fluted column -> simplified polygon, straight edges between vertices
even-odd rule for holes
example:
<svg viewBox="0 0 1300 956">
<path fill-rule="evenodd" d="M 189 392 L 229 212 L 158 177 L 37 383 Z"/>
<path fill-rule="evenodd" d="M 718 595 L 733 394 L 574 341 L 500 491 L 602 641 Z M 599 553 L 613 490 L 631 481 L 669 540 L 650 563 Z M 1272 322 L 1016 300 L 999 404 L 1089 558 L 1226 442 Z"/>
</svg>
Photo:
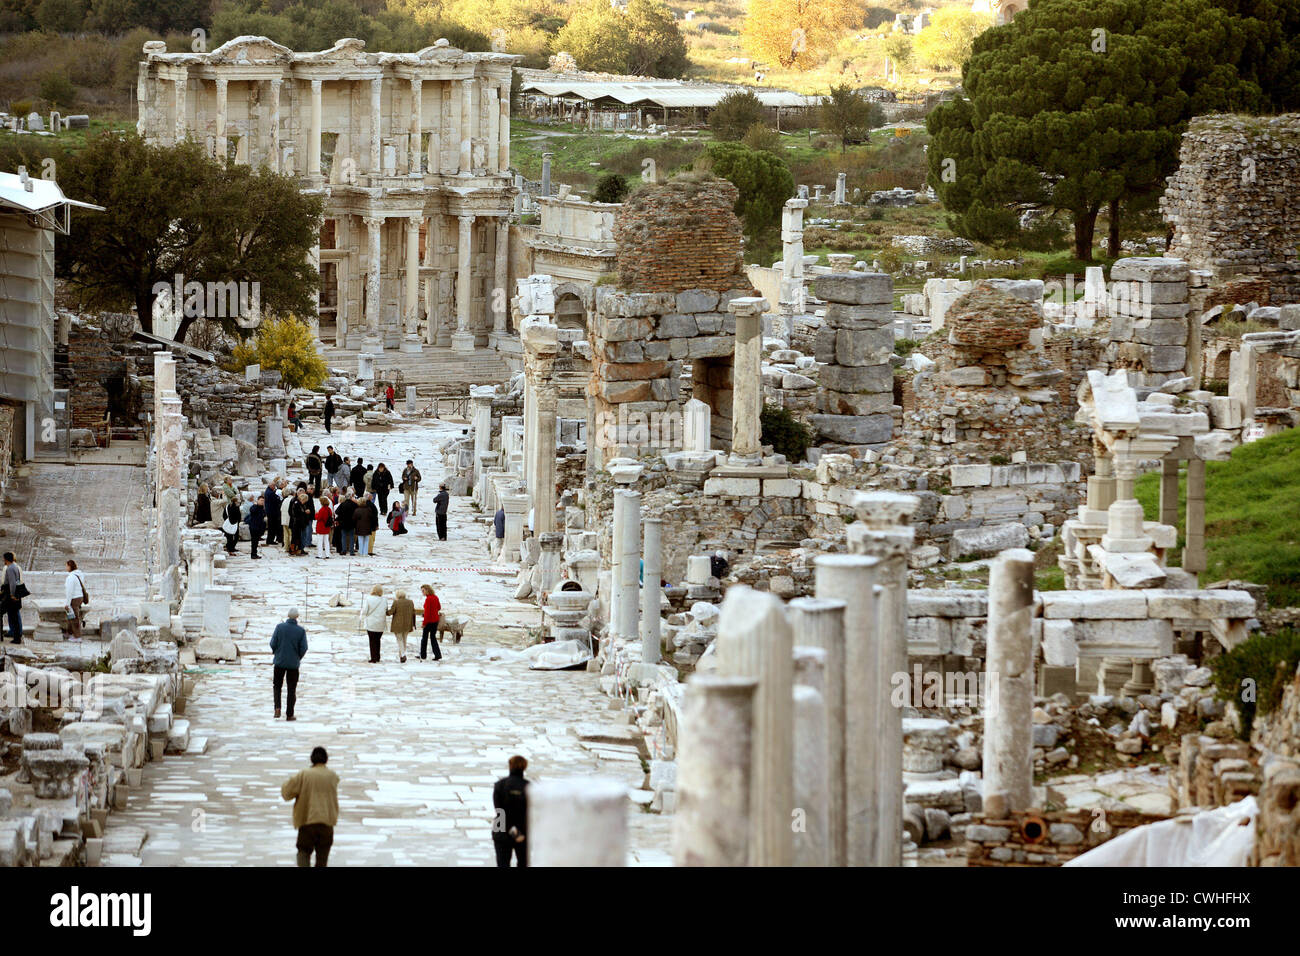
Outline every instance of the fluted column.
<svg viewBox="0 0 1300 956">
<path fill-rule="evenodd" d="M 481 96 L 483 101 L 481 115 L 486 121 L 483 131 L 484 147 L 484 163 L 488 172 L 496 172 L 499 155 L 498 139 L 500 130 L 499 89 L 495 84 L 484 84 Z"/>
<path fill-rule="evenodd" d="M 268 149 L 268 164 L 273 171 L 282 173 L 279 136 L 280 128 L 280 101 L 282 85 L 282 81 L 279 77 L 269 80 L 269 90 L 270 108 L 268 120 L 269 124 Z"/>
<path fill-rule="evenodd" d="M 311 103 L 309 137 L 307 145 L 307 174 L 314 180 L 320 180 L 321 174 L 322 97 L 322 80 L 311 80 Z"/>
<path fill-rule="evenodd" d="M 457 330 L 452 337 L 452 349 L 459 351 L 473 351 L 475 345 L 474 336 L 470 328 L 472 287 L 471 280 L 473 226 L 475 217 L 471 215 L 461 215 L 457 218 L 459 223 L 457 276 L 456 280 L 456 308 Z"/>
<path fill-rule="evenodd" d="M 474 126 L 472 104 L 472 77 L 460 81 L 461 85 L 460 132 L 461 130 L 459 169 L 460 174 L 469 175 L 472 171 L 472 139 Z"/>
<path fill-rule="evenodd" d="M 422 175 L 421 163 L 422 147 L 422 78 L 418 76 L 413 76 L 410 81 L 411 85 L 412 107 L 410 121 L 409 172 L 413 177 Z"/>
<path fill-rule="evenodd" d="M 174 136 L 173 143 L 178 144 L 186 138 L 187 132 L 187 95 L 188 71 L 186 67 L 176 67 L 176 75 L 174 81 Z"/>
<path fill-rule="evenodd" d="M 367 249 L 366 304 L 365 312 L 367 348 L 383 348 L 380 339 L 380 311 L 382 251 L 381 240 L 381 230 L 384 219 L 379 217 L 364 217 L 363 221 L 367 227 Z"/>
<path fill-rule="evenodd" d="M 381 144 L 382 108 L 382 80 L 374 77 L 371 81 L 370 104 L 370 174 L 376 175 L 382 172 Z"/>
<path fill-rule="evenodd" d="M 498 172 L 504 172 L 509 168 L 510 162 L 510 92 L 511 84 L 510 80 L 506 80 L 501 83 L 499 92 L 498 157 Z"/>
<path fill-rule="evenodd" d="M 215 137 L 216 159 L 223 164 L 227 161 L 228 151 L 228 145 L 226 129 L 228 108 L 228 80 L 224 78 L 216 78 L 216 104 Z"/>
<path fill-rule="evenodd" d="M 419 231 L 422 220 L 421 216 L 409 216 L 407 221 L 405 276 L 405 330 L 408 341 L 417 335 L 419 308 Z"/>
</svg>

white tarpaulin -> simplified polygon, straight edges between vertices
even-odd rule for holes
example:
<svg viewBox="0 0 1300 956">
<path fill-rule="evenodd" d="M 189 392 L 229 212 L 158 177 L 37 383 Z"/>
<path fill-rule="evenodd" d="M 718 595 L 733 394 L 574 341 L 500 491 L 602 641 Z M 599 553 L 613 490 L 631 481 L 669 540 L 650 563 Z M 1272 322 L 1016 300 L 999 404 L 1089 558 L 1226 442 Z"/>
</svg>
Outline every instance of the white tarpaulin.
<svg viewBox="0 0 1300 956">
<path fill-rule="evenodd" d="M 1253 796 L 1224 807 L 1191 815 L 1177 817 L 1133 829 L 1064 864 L 1068 866 L 1102 866 L 1147 867 L 1158 866 L 1233 867 L 1246 866 L 1255 842 L 1255 830 L 1258 808 Z"/>
</svg>

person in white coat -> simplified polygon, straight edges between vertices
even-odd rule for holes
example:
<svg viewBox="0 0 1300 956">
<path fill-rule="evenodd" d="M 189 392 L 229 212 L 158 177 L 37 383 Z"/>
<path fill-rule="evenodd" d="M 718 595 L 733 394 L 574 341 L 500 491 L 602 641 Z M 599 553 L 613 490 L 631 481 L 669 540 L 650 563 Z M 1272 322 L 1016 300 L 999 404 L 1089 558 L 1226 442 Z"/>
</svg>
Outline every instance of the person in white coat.
<svg viewBox="0 0 1300 956">
<path fill-rule="evenodd" d="M 68 574 L 65 580 L 65 612 L 64 637 L 81 638 L 82 608 L 88 601 L 88 593 L 85 586 L 85 581 L 74 560 L 68 559 L 66 563 Z"/>
<path fill-rule="evenodd" d="M 387 603 L 383 595 L 382 585 L 375 585 L 364 599 L 361 611 L 361 626 L 368 633 L 371 663 L 378 663 L 380 659 L 380 641 L 386 626 Z"/>
</svg>

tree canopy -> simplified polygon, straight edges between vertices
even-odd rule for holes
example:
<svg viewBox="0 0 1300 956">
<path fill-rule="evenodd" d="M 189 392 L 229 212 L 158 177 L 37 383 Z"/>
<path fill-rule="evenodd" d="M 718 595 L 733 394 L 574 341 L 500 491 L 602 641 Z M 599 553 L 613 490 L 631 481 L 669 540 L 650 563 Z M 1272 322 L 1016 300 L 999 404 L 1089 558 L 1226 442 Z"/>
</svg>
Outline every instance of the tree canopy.
<svg viewBox="0 0 1300 956">
<path fill-rule="evenodd" d="M 685 41 L 668 7 L 659 0 L 630 0 L 623 10 L 615 8 L 606 0 L 588 0 L 573 11 L 567 23 L 557 34 L 552 44 L 554 50 L 567 52 L 573 56 L 581 69 L 623 74 L 646 75 L 670 78 L 680 77 L 688 64 Z"/>
<path fill-rule="evenodd" d="M 756 94 L 750 90 L 736 90 L 721 97 L 709 117 L 709 125 L 716 138 L 723 141 L 736 141 L 741 139 L 753 125 L 762 123 L 766 113 Z"/>
<path fill-rule="evenodd" d="M 946 7 L 934 12 L 930 22 L 915 38 L 915 51 L 921 62 L 932 69 L 946 70 L 960 68 L 970 56 L 975 38 L 994 23 L 991 16 L 958 7 Z"/>
<path fill-rule="evenodd" d="M 819 126 L 841 139 L 841 153 L 848 142 L 861 142 L 873 128 L 884 124 L 883 109 L 877 104 L 867 100 L 846 83 L 830 87 L 828 95 L 819 108 Z"/>
<path fill-rule="evenodd" d="M 714 143 L 706 148 L 704 162 L 714 174 L 728 180 L 737 187 L 739 194 L 734 211 L 741 220 L 747 240 L 746 254 L 749 261 L 760 255 L 764 255 L 773 247 L 783 205 L 794 193 L 793 176 L 785 161 L 770 151 L 751 149 L 740 143 Z"/>
<path fill-rule="evenodd" d="M 862 24 L 865 11 L 861 5 L 850 0 L 750 0 L 742 29 L 742 40 L 750 55 L 759 60 L 801 70 L 810 69 L 824 62 L 847 31 Z"/>
</svg>

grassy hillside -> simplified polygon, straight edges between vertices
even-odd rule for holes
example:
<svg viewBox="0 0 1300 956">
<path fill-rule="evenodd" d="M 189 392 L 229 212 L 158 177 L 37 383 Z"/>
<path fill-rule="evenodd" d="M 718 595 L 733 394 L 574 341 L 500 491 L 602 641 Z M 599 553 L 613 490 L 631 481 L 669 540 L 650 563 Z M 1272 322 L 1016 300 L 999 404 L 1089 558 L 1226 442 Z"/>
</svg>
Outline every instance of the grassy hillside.
<svg viewBox="0 0 1300 956">
<path fill-rule="evenodd" d="M 1202 582 L 1233 578 L 1268 585 L 1270 603 L 1275 606 L 1300 606 L 1300 430 L 1292 430 L 1238 448 L 1229 462 L 1210 462 L 1207 466 L 1207 546 L 1209 567 Z M 1137 495 L 1149 520 L 1158 519 L 1159 474 L 1151 473 L 1138 480 Z M 1184 514 L 1180 509 L 1179 523 L 1181 548 Z M 1185 476 L 1179 480 L 1185 502 Z"/>
</svg>

